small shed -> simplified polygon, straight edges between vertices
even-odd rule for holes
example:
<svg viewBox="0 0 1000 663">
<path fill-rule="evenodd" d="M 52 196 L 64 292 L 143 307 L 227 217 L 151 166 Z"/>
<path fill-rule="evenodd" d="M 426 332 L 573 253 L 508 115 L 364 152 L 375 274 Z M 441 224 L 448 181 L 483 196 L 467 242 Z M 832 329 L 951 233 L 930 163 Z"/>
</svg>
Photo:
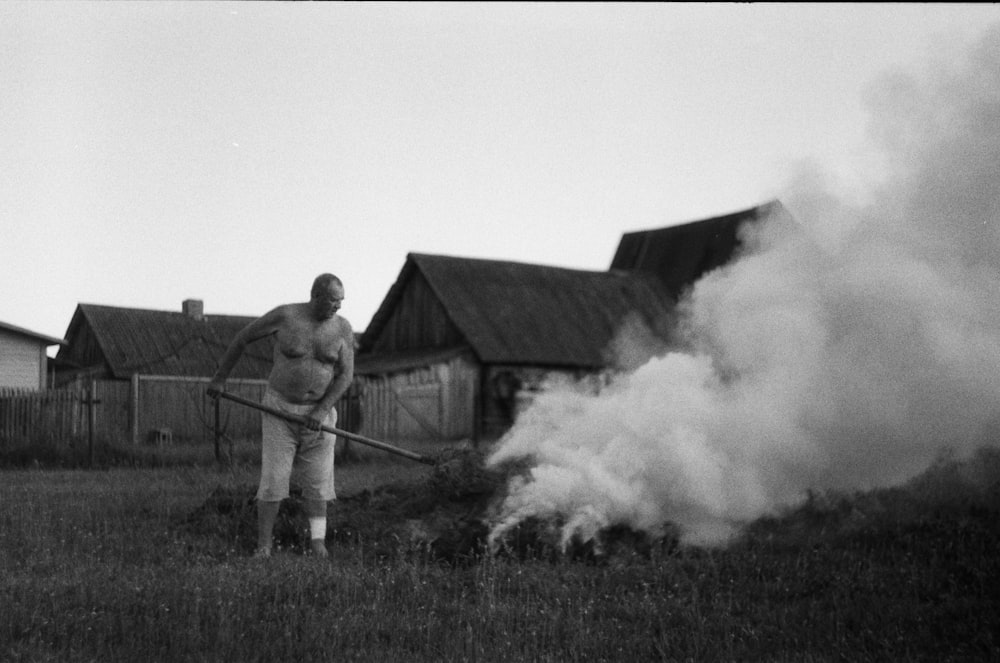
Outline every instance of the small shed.
<svg viewBox="0 0 1000 663">
<path fill-rule="evenodd" d="M 53 345 L 64 346 L 66 341 L 22 328 L 0 321 L 0 389 L 35 390 L 45 389 L 48 385 L 48 367 L 47 349 Z"/>
<path fill-rule="evenodd" d="M 251 322 L 254 317 L 225 315 L 205 315 L 202 300 L 189 299 L 176 311 L 129 308 L 82 303 L 77 306 L 67 331 L 67 343 L 56 356 L 57 385 L 82 391 L 93 388 L 99 402 L 99 430 L 107 437 L 129 439 L 133 442 L 159 437 L 169 430 L 169 439 L 207 439 L 213 432 L 215 403 L 206 396 L 205 387 L 226 349 L 238 331 Z M 267 338 L 251 344 L 231 372 L 230 388 L 244 397 L 259 400 L 272 364 L 273 338 Z M 220 424 L 233 438 L 259 435 L 259 412 L 225 402 L 220 409 Z"/>
<path fill-rule="evenodd" d="M 368 435 L 393 439 L 497 439 L 511 424 L 521 402 L 545 380 L 559 375 L 571 380 L 593 375 L 609 365 L 608 346 L 627 319 L 655 328 L 661 325 L 669 314 L 668 295 L 656 277 L 638 272 L 578 270 L 515 262 L 411 253 L 360 341 L 355 373 L 360 384 L 363 430 Z"/>
</svg>

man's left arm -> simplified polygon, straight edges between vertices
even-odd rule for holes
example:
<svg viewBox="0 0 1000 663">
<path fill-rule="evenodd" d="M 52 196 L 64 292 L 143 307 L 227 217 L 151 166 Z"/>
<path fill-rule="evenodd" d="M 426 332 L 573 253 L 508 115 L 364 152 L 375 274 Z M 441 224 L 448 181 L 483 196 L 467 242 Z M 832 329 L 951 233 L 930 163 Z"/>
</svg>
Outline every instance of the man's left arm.
<svg viewBox="0 0 1000 663">
<path fill-rule="evenodd" d="M 349 388 L 353 380 L 354 370 L 354 334 L 349 324 L 345 319 L 343 326 L 342 341 L 334 377 L 323 396 L 309 415 L 307 425 L 314 430 L 318 430 L 322 422 Z"/>
</svg>

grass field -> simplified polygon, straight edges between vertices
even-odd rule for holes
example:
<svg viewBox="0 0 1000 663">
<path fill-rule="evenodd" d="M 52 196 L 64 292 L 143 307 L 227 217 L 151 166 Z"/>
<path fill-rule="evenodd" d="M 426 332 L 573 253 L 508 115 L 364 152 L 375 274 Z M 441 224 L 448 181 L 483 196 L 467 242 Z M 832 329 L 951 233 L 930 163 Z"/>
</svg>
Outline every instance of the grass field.
<svg viewBox="0 0 1000 663">
<path fill-rule="evenodd" d="M 1000 454 L 984 451 L 972 464 L 944 464 L 907 487 L 849 496 L 813 496 L 800 509 L 753 524 L 744 538 L 725 549 L 654 549 L 638 555 L 626 550 L 587 562 L 485 555 L 464 564 L 442 564 L 399 539 L 400 555 L 374 555 L 364 538 L 331 545 L 331 560 L 321 561 L 286 550 L 269 560 L 253 560 L 225 529 L 194 530 L 184 524 L 215 490 L 243 490 L 257 479 L 253 464 L 224 469 L 196 466 L 102 469 L 8 469 L 0 472 L 0 607 L 0 661 L 853 661 L 1000 661 Z M 385 484 L 419 487 L 431 470 L 403 459 L 341 464 L 336 480 L 342 497 Z"/>
</svg>

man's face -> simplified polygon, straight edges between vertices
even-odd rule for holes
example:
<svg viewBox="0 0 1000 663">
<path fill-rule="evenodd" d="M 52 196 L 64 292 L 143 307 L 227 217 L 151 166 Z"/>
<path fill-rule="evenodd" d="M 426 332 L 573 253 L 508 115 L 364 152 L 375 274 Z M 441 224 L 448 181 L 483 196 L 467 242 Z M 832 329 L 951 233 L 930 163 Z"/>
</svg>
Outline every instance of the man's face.
<svg viewBox="0 0 1000 663">
<path fill-rule="evenodd" d="M 341 307 L 344 296 L 344 289 L 340 286 L 333 283 L 326 287 L 320 287 L 313 291 L 310 302 L 313 315 L 318 320 L 327 320 L 333 317 Z"/>
</svg>

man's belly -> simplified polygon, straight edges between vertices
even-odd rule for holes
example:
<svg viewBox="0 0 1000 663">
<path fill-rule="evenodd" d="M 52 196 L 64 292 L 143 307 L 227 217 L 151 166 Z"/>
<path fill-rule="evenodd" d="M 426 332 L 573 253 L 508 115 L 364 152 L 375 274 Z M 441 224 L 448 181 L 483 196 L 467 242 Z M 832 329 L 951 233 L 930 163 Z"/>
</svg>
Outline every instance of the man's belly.
<svg viewBox="0 0 1000 663">
<path fill-rule="evenodd" d="M 269 377 L 269 386 L 288 402 L 299 404 L 314 403 L 321 399 L 335 376 L 332 366 L 320 362 L 300 360 L 296 361 L 280 362 L 275 364 Z"/>
</svg>

